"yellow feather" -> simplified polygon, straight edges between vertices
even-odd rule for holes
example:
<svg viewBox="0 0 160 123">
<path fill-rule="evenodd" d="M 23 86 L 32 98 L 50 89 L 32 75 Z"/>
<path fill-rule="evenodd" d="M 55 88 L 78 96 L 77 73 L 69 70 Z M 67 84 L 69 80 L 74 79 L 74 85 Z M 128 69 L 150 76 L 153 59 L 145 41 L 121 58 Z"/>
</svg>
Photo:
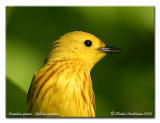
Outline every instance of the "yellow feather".
<svg viewBox="0 0 160 123">
<path fill-rule="evenodd" d="M 37 113 L 44 113 L 46 117 L 95 117 L 95 102 L 92 85 L 92 81 L 90 76 L 90 72 L 93 66 L 102 58 L 107 54 L 99 51 L 98 48 L 105 47 L 105 44 L 99 39 L 91 34 L 79 31 L 78 31 L 68 33 L 63 36 L 58 40 L 53 43 L 51 51 L 49 54 L 46 64 L 35 74 L 29 90 L 27 99 L 28 105 L 28 111 L 34 114 Z M 84 43 L 87 40 L 91 41 L 92 45 L 91 47 L 84 44 Z"/>
</svg>

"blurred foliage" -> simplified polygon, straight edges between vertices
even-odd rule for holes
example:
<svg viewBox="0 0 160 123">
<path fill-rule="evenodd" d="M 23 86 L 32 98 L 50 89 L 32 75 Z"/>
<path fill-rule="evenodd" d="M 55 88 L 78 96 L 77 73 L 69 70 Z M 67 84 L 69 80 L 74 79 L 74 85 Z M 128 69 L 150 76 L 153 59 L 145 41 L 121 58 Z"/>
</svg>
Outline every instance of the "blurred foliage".
<svg viewBox="0 0 160 123">
<path fill-rule="evenodd" d="M 6 110 L 7 108 L 7 114 L 10 112 L 25 112 L 27 108 L 27 107 L 26 103 L 23 102 L 26 102 L 26 93 L 20 88 L 16 86 L 18 85 L 16 85 L 8 78 L 5 80 L 7 81 L 6 85 L 7 91 L 7 98 L 6 96 L 7 101 L 7 105 Z"/>
<path fill-rule="evenodd" d="M 26 95 L 30 85 L 33 75 L 43 64 L 44 60 L 49 52 L 50 44 L 65 33 L 77 30 L 89 32 L 95 35 L 101 39 L 107 44 L 121 49 L 121 53 L 117 54 L 110 54 L 98 63 L 93 69 L 91 73 L 92 77 L 96 100 L 96 113 L 97 117 L 126 117 L 124 116 L 112 116 L 110 112 L 136 112 L 141 113 L 148 112 L 152 112 L 152 115 L 141 117 L 154 117 L 154 7 L 7 7 L 6 34 L 6 84 L 7 93 L 6 98 L 6 113 L 11 112 L 26 112 Z"/>
</svg>

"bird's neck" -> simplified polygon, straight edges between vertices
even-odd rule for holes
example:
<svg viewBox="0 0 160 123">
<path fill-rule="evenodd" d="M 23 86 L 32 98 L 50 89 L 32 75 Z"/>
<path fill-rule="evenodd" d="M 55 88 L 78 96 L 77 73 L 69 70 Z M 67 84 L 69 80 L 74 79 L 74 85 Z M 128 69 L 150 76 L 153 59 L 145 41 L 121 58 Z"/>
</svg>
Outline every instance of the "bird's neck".
<svg viewBox="0 0 160 123">
<path fill-rule="evenodd" d="M 67 65 L 67 66 L 72 68 L 73 70 L 75 67 L 75 70 L 78 70 L 78 68 L 83 68 L 86 72 L 90 73 L 90 72 L 94 65 L 93 65 L 89 63 L 88 62 L 76 57 L 62 57 L 64 56 L 60 57 L 50 58 L 47 60 L 47 65 L 50 65 L 55 63 L 58 64 L 63 64 L 64 66 Z"/>
<path fill-rule="evenodd" d="M 74 88 L 74 87 L 77 88 L 77 87 L 85 91 L 86 91 L 87 94 L 89 89 L 90 90 L 92 91 L 92 83 L 90 75 L 90 70 L 91 72 L 92 66 L 90 64 L 86 64 L 83 60 L 76 58 L 62 58 L 60 59 L 55 59 L 51 61 L 48 61 L 47 65 L 49 65 L 53 66 L 53 69 L 56 69 L 57 67 L 57 71 L 56 73 L 60 75 L 61 75 L 61 79 L 66 80 L 64 83 L 65 84 L 61 84 L 62 86 L 66 85 L 66 83 L 70 85 Z M 91 93 L 90 91 L 89 93 Z"/>
</svg>

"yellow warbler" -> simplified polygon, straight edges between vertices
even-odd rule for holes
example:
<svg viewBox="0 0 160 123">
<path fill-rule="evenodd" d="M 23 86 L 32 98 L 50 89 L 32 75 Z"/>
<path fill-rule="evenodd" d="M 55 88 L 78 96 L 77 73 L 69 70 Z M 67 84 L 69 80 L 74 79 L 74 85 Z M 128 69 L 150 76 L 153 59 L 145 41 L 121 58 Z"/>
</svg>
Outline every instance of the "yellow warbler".
<svg viewBox="0 0 160 123">
<path fill-rule="evenodd" d="M 92 68 L 99 60 L 105 56 L 107 52 L 119 52 L 118 49 L 106 46 L 103 42 L 92 34 L 80 31 L 73 31 L 75 32 L 70 32 L 61 37 L 58 41 L 53 42 L 51 50 L 49 54 L 45 65 L 37 72 L 35 74 L 31 83 L 27 98 L 28 108 L 29 112 L 30 112 L 34 115 L 40 116 L 57 117 L 95 117 L 95 101 L 94 94 L 92 86 L 92 81 L 90 76 L 90 72 Z"/>
</svg>

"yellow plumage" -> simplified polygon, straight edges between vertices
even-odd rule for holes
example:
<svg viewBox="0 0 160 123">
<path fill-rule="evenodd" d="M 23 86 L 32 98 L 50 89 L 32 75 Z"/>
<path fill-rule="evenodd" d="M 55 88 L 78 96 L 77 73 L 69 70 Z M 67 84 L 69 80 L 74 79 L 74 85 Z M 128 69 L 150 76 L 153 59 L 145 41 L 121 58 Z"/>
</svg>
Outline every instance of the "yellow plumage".
<svg viewBox="0 0 160 123">
<path fill-rule="evenodd" d="M 42 113 L 47 114 L 44 116 L 53 117 L 95 117 L 95 102 L 94 95 L 92 87 L 92 81 L 90 76 L 90 72 L 92 68 L 100 59 L 104 57 L 106 53 L 97 49 L 101 48 L 105 48 L 105 44 L 102 41 L 91 34 L 84 32 L 79 31 L 75 31 L 66 34 L 56 41 L 53 44 L 45 65 L 35 74 L 29 90 L 27 98 L 28 106 L 28 111 L 34 114 L 37 113 Z M 90 45 L 91 42 L 91 47 Z"/>
</svg>

